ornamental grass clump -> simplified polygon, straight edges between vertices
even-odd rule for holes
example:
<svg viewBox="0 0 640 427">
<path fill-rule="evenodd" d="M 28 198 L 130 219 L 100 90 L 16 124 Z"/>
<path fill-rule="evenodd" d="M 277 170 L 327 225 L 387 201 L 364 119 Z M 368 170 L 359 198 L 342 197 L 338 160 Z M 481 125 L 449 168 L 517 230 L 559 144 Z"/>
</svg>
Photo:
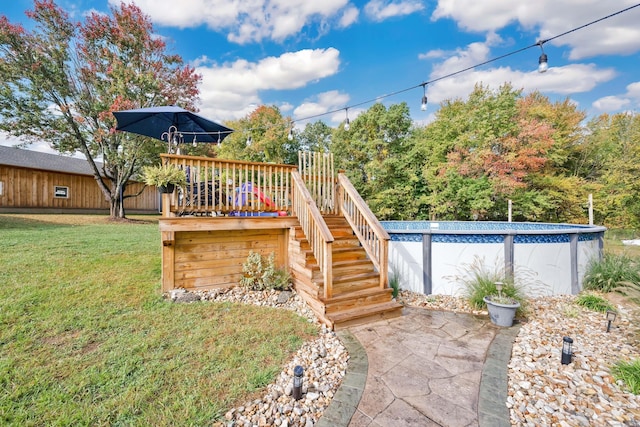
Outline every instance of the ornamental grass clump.
<svg viewBox="0 0 640 427">
<path fill-rule="evenodd" d="M 616 381 L 622 381 L 631 393 L 636 395 L 640 394 L 640 358 L 629 362 L 622 361 L 618 362 L 612 367 L 611 372 Z"/>
<path fill-rule="evenodd" d="M 615 307 L 608 301 L 604 298 L 598 295 L 591 293 L 582 293 L 576 297 L 575 303 L 591 310 L 604 313 L 609 310 L 611 311 L 615 311 Z"/>
<path fill-rule="evenodd" d="M 633 289 L 640 290 L 640 275 L 638 263 L 635 259 L 623 254 L 605 254 L 603 258 L 589 264 L 584 279 L 584 289 L 598 291 L 606 293 L 616 290 L 621 287 L 627 287 Z"/>
</svg>

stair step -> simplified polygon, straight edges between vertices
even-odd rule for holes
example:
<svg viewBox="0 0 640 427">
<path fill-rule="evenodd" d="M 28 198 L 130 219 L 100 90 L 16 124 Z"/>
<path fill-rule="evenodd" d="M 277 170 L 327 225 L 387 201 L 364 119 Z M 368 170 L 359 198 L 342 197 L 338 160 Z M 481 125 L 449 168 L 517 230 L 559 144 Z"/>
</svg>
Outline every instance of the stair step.
<svg viewBox="0 0 640 427">
<path fill-rule="evenodd" d="M 386 319 L 400 316 L 402 313 L 402 305 L 395 301 L 388 301 L 388 302 L 345 310 L 335 313 L 328 314 L 327 318 L 333 323 L 334 329 L 339 329 L 358 324 L 366 323 L 378 319 Z"/>
<path fill-rule="evenodd" d="M 368 288 L 357 291 L 351 292 L 347 294 L 337 295 L 327 299 L 320 297 L 320 299 L 325 305 L 325 310 L 327 313 L 344 311 L 348 309 L 387 302 L 391 300 L 393 290 L 389 288 L 381 289 L 379 286 L 374 288 Z"/>
</svg>

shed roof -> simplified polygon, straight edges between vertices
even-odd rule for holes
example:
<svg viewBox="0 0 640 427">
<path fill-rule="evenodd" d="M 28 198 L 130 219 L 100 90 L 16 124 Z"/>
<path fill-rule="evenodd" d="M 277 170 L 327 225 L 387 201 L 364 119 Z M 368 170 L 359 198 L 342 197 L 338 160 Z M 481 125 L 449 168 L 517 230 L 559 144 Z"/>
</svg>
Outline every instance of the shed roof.
<svg viewBox="0 0 640 427">
<path fill-rule="evenodd" d="M 93 172 L 87 160 L 61 155 L 51 154 L 30 150 L 4 146 L 0 146 L 0 165 L 6 165 L 34 169 L 93 176 Z M 102 164 L 96 161 L 98 168 L 101 168 Z"/>
</svg>

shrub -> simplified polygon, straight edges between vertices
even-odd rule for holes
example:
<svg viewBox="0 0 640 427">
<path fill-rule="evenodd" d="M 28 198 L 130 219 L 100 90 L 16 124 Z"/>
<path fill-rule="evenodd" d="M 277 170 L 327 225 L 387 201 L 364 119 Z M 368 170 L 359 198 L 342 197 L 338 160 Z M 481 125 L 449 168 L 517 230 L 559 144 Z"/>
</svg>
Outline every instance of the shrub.
<svg viewBox="0 0 640 427">
<path fill-rule="evenodd" d="M 620 361 L 613 366 L 611 370 L 612 374 L 617 381 L 623 381 L 630 392 L 637 395 L 640 394 L 640 359 L 636 359 L 636 360 L 629 362 Z"/>
<path fill-rule="evenodd" d="M 275 256 L 273 252 L 266 259 L 259 253 L 251 251 L 243 265 L 243 272 L 245 275 L 240 282 L 242 286 L 252 290 L 264 290 L 269 289 L 284 290 L 290 287 L 291 276 L 286 269 L 275 267 Z"/>
<path fill-rule="evenodd" d="M 587 269 L 584 280 L 584 289 L 605 292 L 610 292 L 621 286 L 628 286 L 640 288 L 640 275 L 636 261 L 630 257 L 623 254 L 618 255 L 610 254 L 607 254 L 600 260 L 590 263 Z"/>
<path fill-rule="evenodd" d="M 605 312 L 608 310 L 615 310 L 615 307 L 608 301 L 602 297 L 591 293 L 582 293 L 576 298 L 575 303 L 579 305 L 587 308 L 593 311 L 601 312 Z"/>
</svg>

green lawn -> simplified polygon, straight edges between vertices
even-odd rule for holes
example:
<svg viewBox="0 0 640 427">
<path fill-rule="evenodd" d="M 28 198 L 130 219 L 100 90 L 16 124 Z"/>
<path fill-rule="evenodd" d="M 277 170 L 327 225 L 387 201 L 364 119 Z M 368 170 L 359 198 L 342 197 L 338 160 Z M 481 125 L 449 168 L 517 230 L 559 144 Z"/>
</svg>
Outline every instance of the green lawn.
<svg viewBox="0 0 640 427">
<path fill-rule="evenodd" d="M 235 404 L 242 403 L 272 381 L 285 363 L 304 341 L 317 334 L 317 328 L 289 311 L 239 305 L 210 303 L 173 304 L 162 299 L 160 292 L 160 237 L 156 220 L 145 217 L 133 223 L 113 223 L 100 216 L 0 215 L 0 425 L 208 425 Z"/>
</svg>

